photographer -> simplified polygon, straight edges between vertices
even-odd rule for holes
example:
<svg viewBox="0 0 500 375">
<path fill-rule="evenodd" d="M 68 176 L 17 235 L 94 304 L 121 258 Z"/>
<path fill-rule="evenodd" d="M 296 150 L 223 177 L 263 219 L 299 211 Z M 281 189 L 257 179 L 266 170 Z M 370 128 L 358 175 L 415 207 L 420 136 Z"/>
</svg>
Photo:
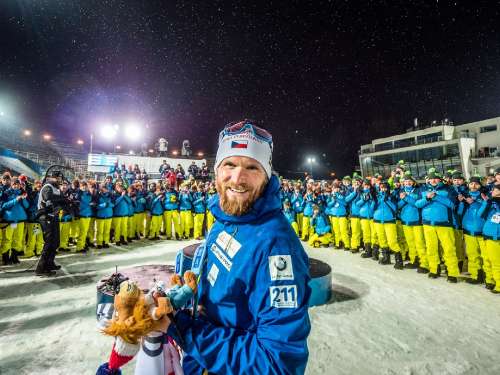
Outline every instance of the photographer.
<svg viewBox="0 0 500 375">
<path fill-rule="evenodd" d="M 63 177 L 61 171 L 54 171 L 48 175 L 39 195 L 39 199 L 37 205 L 38 211 L 37 215 L 43 232 L 44 245 L 41 256 L 35 271 L 37 276 L 50 276 L 54 275 L 56 270 L 60 269 L 60 266 L 55 264 L 54 260 L 59 243 L 60 238 L 59 221 L 59 211 L 69 203 L 65 197 L 61 193 L 59 189 Z"/>
</svg>

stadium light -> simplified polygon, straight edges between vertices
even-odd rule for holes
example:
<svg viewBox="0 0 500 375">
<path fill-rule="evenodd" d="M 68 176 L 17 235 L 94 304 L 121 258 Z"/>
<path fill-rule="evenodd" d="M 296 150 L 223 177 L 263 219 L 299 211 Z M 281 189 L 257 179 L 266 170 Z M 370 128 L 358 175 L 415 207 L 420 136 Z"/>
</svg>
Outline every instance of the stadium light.
<svg viewBox="0 0 500 375">
<path fill-rule="evenodd" d="M 121 148 L 121 146 L 120 145 L 116 145 L 115 148 L 116 150 L 120 150 Z"/>
<path fill-rule="evenodd" d="M 178 152 L 179 151 L 176 150 L 172 151 L 172 154 L 175 156 L 179 155 L 178 154 Z"/>
<path fill-rule="evenodd" d="M 130 155 L 134 155 L 136 153 L 132 150 L 130 150 L 129 153 Z"/>
<path fill-rule="evenodd" d="M 83 145 L 84 143 L 84 141 L 80 139 L 79 139 L 75 142 L 79 145 Z"/>
<path fill-rule="evenodd" d="M 307 158 L 307 162 L 309 165 L 310 171 L 310 175 L 314 174 L 313 173 L 313 165 L 316 161 L 315 157 L 309 157 Z"/>
<path fill-rule="evenodd" d="M 134 123 L 130 123 L 125 127 L 124 132 L 124 134 L 127 139 L 132 141 L 137 140 L 141 137 L 141 127 L 138 125 Z"/>
<path fill-rule="evenodd" d="M 149 149 L 148 152 L 150 153 L 154 153 L 154 150 L 153 149 Z"/>
<path fill-rule="evenodd" d="M 23 135 L 26 136 L 31 136 L 32 132 L 31 134 L 31 131 L 26 129 L 26 130 L 23 131 Z"/>
<path fill-rule="evenodd" d="M 205 156 L 204 155 L 204 153 L 202 152 L 198 152 L 198 156 L 201 157 Z"/>
<path fill-rule="evenodd" d="M 3 117 L 5 116 L 5 112 L 4 111 L 0 111 L 0 116 Z"/>
<path fill-rule="evenodd" d="M 101 133 L 102 137 L 108 140 L 110 140 L 114 138 L 117 134 L 118 129 L 118 125 L 114 125 L 105 124 L 101 129 Z"/>
<path fill-rule="evenodd" d="M 52 136 L 48 134 L 44 134 L 43 137 L 44 140 L 46 141 L 50 141 L 52 138 Z"/>
</svg>

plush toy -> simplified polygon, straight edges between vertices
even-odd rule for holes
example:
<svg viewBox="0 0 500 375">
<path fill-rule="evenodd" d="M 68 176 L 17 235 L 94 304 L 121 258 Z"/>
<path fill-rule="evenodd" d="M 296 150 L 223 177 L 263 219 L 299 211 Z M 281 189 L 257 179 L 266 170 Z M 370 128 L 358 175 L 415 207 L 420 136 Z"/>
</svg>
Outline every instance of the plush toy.
<svg viewBox="0 0 500 375">
<path fill-rule="evenodd" d="M 163 282 L 157 280 L 146 295 L 140 290 L 136 283 L 127 280 L 121 283 L 119 293 L 114 296 L 114 317 L 102 331 L 104 334 L 115 337 L 115 341 L 109 361 L 98 368 L 97 375 L 114 375 L 121 374 L 120 367 L 132 360 L 139 351 L 145 338 L 147 343 L 152 340 L 148 338 L 164 335 L 170 323 L 168 316 L 176 309 L 182 308 L 191 300 L 197 289 L 196 276 L 188 270 L 184 275 L 184 285 L 179 275 L 173 275 L 171 282 L 174 287 L 167 291 Z M 180 373 L 167 371 L 159 374 L 164 375 L 170 373 Z M 166 366 L 152 366 L 163 370 Z M 136 373 L 144 373 L 136 367 Z M 168 368 L 181 368 L 174 365 Z M 151 370 L 148 374 L 155 374 Z"/>
</svg>

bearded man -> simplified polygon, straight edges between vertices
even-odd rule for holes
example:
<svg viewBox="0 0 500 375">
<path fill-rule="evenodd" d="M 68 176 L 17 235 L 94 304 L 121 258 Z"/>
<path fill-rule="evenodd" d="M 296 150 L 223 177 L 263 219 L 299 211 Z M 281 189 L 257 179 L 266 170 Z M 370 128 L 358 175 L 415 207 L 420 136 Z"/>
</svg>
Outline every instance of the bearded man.
<svg viewBox="0 0 500 375">
<path fill-rule="evenodd" d="M 168 333 L 180 343 L 185 353 L 183 365 L 186 374 L 212 373 L 217 374 L 301 374 L 305 372 L 308 356 L 307 339 L 310 329 L 308 302 L 311 291 L 309 285 L 308 258 L 297 236 L 281 211 L 279 179 L 272 172 L 272 137 L 267 131 L 254 125 L 251 121 L 245 120 L 227 126 L 220 134 L 215 166 L 217 194 L 209 203 L 209 209 L 217 220 L 207 237 L 206 245 L 207 253 L 200 277 L 198 297 L 202 311 L 194 320 L 188 311 L 178 312 L 175 317 L 176 325 L 170 325 Z"/>
</svg>

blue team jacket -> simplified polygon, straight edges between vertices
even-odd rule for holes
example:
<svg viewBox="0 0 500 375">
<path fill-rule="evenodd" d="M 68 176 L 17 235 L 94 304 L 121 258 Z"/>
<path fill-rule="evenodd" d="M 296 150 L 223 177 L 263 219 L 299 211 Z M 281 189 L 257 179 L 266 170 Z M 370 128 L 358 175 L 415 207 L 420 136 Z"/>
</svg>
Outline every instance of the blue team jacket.
<svg viewBox="0 0 500 375">
<path fill-rule="evenodd" d="M 27 199 L 22 199 L 18 201 L 17 198 L 21 194 L 21 190 L 17 190 L 10 188 L 3 192 L 2 198 L 1 211 L 2 211 L 3 221 L 9 223 L 16 223 L 26 221 L 28 217 L 26 211 L 29 207 L 29 203 Z"/>
<path fill-rule="evenodd" d="M 177 312 L 176 322 L 183 339 L 183 348 L 186 354 L 183 364 L 185 374 L 201 374 L 203 367 L 213 374 L 304 374 L 308 356 L 307 337 L 310 331 L 310 323 L 308 313 L 308 301 L 311 291 L 309 285 L 308 258 L 298 238 L 281 211 L 281 203 L 279 195 L 279 179 L 273 175 L 263 194 L 254 204 L 250 212 L 241 216 L 229 216 L 220 210 L 218 196 L 210 201 L 210 209 L 217 220 L 209 233 L 206 244 L 208 253 L 201 277 L 198 294 L 202 305 L 206 308 L 206 315 L 192 319 L 188 312 Z M 175 337 L 175 331 L 171 324 L 168 333 Z"/>
<path fill-rule="evenodd" d="M 296 222 L 296 213 L 291 209 L 283 209 L 283 213 L 290 224 Z"/>
<path fill-rule="evenodd" d="M 179 206 L 177 192 L 173 191 L 166 191 L 165 193 L 164 208 L 169 211 L 172 210 L 177 210 Z"/>
<path fill-rule="evenodd" d="M 328 215 L 339 217 L 343 217 L 347 216 L 347 207 L 348 203 L 346 201 L 344 195 L 339 192 L 330 195 L 327 201 L 327 210 L 324 212 Z"/>
<path fill-rule="evenodd" d="M 322 213 L 320 213 L 313 219 L 311 219 L 311 226 L 313 226 L 316 234 L 321 235 L 323 235 L 330 232 L 331 230 L 328 219 L 326 215 Z"/>
<path fill-rule="evenodd" d="M 481 215 L 485 220 L 482 230 L 484 239 L 496 240 L 500 240 L 500 223 L 498 223 L 498 219 L 500 214 L 500 200 L 489 199 L 488 201 L 483 201 L 482 205 L 479 211 L 479 215 Z"/>
<path fill-rule="evenodd" d="M 396 215 L 397 207 L 396 203 L 392 200 L 392 196 L 387 192 L 378 191 L 377 198 L 374 204 L 374 209 L 373 218 L 375 222 L 380 223 L 394 223 L 396 220 Z"/>
<path fill-rule="evenodd" d="M 303 212 L 304 216 L 309 217 L 311 217 L 313 214 L 313 205 L 318 203 L 316 198 L 315 198 L 313 194 L 306 194 L 306 196 L 304 198 L 303 205 L 304 207 Z"/>
<path fill-rule="evenodd" d="M 153 194 L 150 207 L 151 207 L 151 214 L 155 216 L 158 216 L 163 215 L 164 210 L 163 203 L 163 199 L 164 199 L 162 194 L 157 195 Z"/>
<path fill-rule="evenodd" d="M 291 196 L 290 202 L 293 209 L 297 214 L 302 213 L 304 209 L 304 203 L 303 205 L 304 200 L 302 195 L 299 193 L 300 194 L 295 194 L 295 191 Z"/>
<path fill-rule="evenodd" d="M 180 209 L 180 211 L 184 211 L 191 210 L 192 208 L 192 197 L 191 193 L 181 193 L 183 192 L 179 193 Z"/>
<path fill-rule="evenodd" d="M 111 195 L 108 191 L 107 193 L 99 193 L 99 196 L 96 215 L 98 219 L 105 219 L 112 218 L 113 216 L 113 204 Z"/>
<path fill-rule="evenodd" d="M 458 214 L 462 219 L 462 225 L 464 233 L 473 236 L 482 235 L 482 231 L 485 220 L 481 216 L 479 213 L 479 209 L 481 208 L 483 200 L 482 200 L 480 192 L 476 191 L 477 192 L 470 192 L 469 195 L 474 201 L 472 204 L 468 204 L 465 200 L 460 202 L 458 208 Z"/>
<path fill-rule="evenodd" d="M 86 191 L 80 190 L 78 194 L 79 198 L 78 198 L 80 203 L 79 208 L 79 215 L 77 216 L 84 218 L 88 218 L 93 216 L 93 209 L 91 205 L 93 198 L 93 197 L 90 192 Z"/>
<path fill-rule="evenodd" d="M 195 192 L 193 195 L 193 201 L 194 213 L 199 214 L 205 213 L 206 209 L 205 204 L 205 200 L 204 196 L 202 192 Z"/>
<path fill-rule="evenodd" d="M 129 216 L 129 204 L 130 198 L 127 194 L 123 195 L 116 194 L 115 193 L 114 198 L 113 217 L 124 217 Z"/>
<path fill-rule="evenodd" d="M 359 217 L 360 209 L 360 207 L 355 203 L 359 200 L 360 196 L 360 195 L 359 191 L 355 190 L 354 190 L 348 194 L 345 198 L 346 203 L 348 203 L 350 208 L 350 217 L 355 218 Z"/>
<path fill-rule="evenodd" d="M 372 197 L 369 191 L 363 191 L 361 194 L 360 198 L 356 201 L 356 204 L 359 208 L 359 217 L 363 219 L 372 219 L 373 217 L 373 212 L 374 202 Z"/>
<path fill-rule="evenodd" d="M 135 207 L 135 213 L 141 213 L 145 212 L 147 203 L 147 201 L 145 197 L 145 193 L 144 192 L 139 190 L 139 191 L 136 192 Z"/>
<path fill-rule="evenodd" d="M 449 191 L 441 182 L 435 187 L 429 184 L 426 187 L 421 193 L 421 198 L 415 202 L 416 207 L 422 209 L 422 222 L 424 225 L 441 226 L 453 226 L 453 211 L 454 205 L 452 201 L 449 197 Z M 435 192 L 436 194 L 431 200 L 427 200 L 426 196 L 428 192 Z"/>
<path fill-rule="evenodd" d="M 421 225 L 421 214 L 420 209 L 416 207 L 416 202 L 420 197 L 420 193 L 418 189 L 413 187 L 405 187 L 403 190 L 406 194 L 405 198 L 398 200 L 398 207 L 400 211 L 400 218 L 403 225 L 410 226 Z"/>
</svg>

